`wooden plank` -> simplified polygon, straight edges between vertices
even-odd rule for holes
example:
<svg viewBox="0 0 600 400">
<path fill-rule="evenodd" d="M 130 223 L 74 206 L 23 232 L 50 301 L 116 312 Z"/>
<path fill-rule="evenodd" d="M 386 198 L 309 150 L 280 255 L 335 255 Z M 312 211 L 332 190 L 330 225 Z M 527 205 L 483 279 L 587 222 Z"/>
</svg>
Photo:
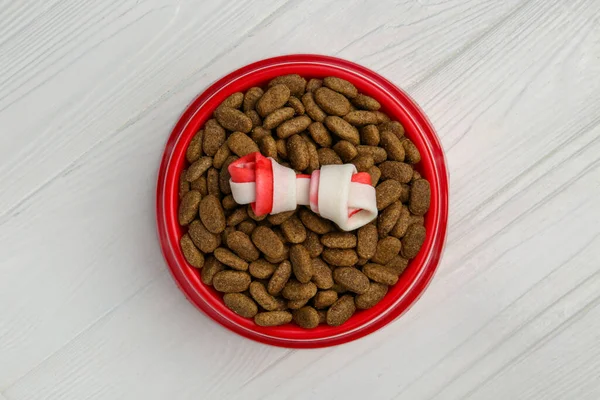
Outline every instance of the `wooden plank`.
<svg viewBox="0 0 600 400">
<path fill-rule="evenodd" d="M 0 239 L 4 245 L 0 265 L 0 303 L 11 302 L 11 309 L 0 314 L 0 358 L 12 361 L 0 366 L 0 388 L 8 387 L 75 337 L 82 335 L 165 272 L 154 234 L 153 201 L 155 170 L 167 132 L 189 99 L 210 82 L 236 66 L 289 48 L 299 52 L 315 31 L 313 25 L 300 24 L 299 16 L 306 11 L 320 29 L 322 40 L 319 49 L 338 49 L 350 59 L 357 49 L 374 45 L 379 40 L 390 41 L 390 33 L 400 33 L 405 24 L 423 30 L 431 23 L 451 46 L 430 56 L 431 68 L 452 55 L 453 51 L 501 18 L 506 7 L 485 1 L 486 7 L 454 1 L 427 6 L 402 3 L 390 14 L 381 13 L 367 25 L 347 24 L 347 19 L 331 19 L 334 9 L 355 19 L 365 12 L 361 2 L 339 2 L 337 9 L 332 2 L 322 8 L 319 3 L 254 4 L 223 7 L 218 18 L 206 20 L 212 9 L 204 7 L 201 15 L 190 3 L 181 4 L 176 13 L 168 3 L 144 3 L 137 8 L 130 3 L 109 3 L 116 8 L 99 14 L 90 24 L 94 29 L 77 25 L 63 27 L 48 37 L 48 46 L 55 46 L 62 58 L 52 61 L 38 60 L 38 70 L 47 70 L 39 86 L 11 85 L 1 101 L 14 101 L 0 116 L 3 126 L 26 125 L 10 134 L 11 151 L 0 145 L 7 162 L 0 174 L 11 190 L 0 193 L 0 203 L 4 206 L 0 220 Z M 243 38 L 244 47 L 232 45 L 245 32 L 234 27 L 213 31 L 226 17 L 252 31 L 252 35 Z M 482 20 L 470 34 L 465 34 L 454 22 L 465 15 Z M 76 21 L 86 16 L 76 7 L 66 15 L 68 5 L 53 8 L 57 21 L 69 14 Z M 62 78 L 88 64 L 80 81 L 62 85 Z M 87 41 L 76 40 L 66 49 L 60 35 L 87 36 Z M 146 27 L 151 21 L 156 36 L 144 48 Z M 34 105 L 42 110 L 36 117 L 26 121 L 26 110 Z M 344 41 L 327 33 L 334 27 L 344 30 Z M 276 362 L 281 353 L 267 353 L 264 359 Z M 360 39 L 379 23 L 384 28 Z M 397 50 L 410 59 L 413 48 Z M 263 23 L 255 21 L 261 8 L 265 14 Z M 260 373 L 252 366 L 247 380 Z M 72 101 L 80 93 L 98 93 Z M 39 28 L 31 33 L 36 38 L 45 32 Z M 285 35 L 274 34 L 284 27 L 290 32 Z M 107 31 L 116 32 L 111 38 L 103 36 Z M 34 49 L 22 53 L 35 57 Z M 404 25 L 389 25 L 399 19 Z M 400 35 L 397 40 L 414 40 Z M 215 55 L 208 62 L 205 54 Z M 24 107 L 20 115 L 15 107 Z M 380 61 L 372 59 L 375 68 Z"/>
</svg>

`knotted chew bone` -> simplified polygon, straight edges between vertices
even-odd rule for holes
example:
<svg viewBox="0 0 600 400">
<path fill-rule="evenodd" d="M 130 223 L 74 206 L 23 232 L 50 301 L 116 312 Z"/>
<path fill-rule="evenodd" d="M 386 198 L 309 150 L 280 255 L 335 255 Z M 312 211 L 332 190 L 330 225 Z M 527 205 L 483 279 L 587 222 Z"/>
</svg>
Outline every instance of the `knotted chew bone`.
<svg viewBox="0 0 600 400">
<path fill-rule="evenodd" d="M 239 159 L 229 165 L 228 170 L 231 176 L 230 183 L 233 197 L 238 204 L 251 204 L 253 211 L 257 215 L 275 214 L 296 209 L 298 205 L 310 206 L 312 211 L 334 222 L 344 231 L 354 230 L 367 224 L 377 217 L 377 211 L 375 191 L 371 184 L 369 173 L 358 173 L 353 164 L 335 165 L 325 165 L 320 170 L 316 170 L 310 175 L 296 174 L 294 170 L 278 164 L 274 159 L 265 157 L 256 151 Z"/>
</svg>

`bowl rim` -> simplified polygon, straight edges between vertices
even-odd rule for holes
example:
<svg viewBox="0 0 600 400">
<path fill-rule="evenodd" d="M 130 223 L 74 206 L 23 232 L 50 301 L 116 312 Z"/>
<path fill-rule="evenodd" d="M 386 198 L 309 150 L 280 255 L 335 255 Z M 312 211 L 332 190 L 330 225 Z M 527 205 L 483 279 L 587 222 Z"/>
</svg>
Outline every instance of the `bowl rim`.
<svg viewBox="0 0 600 400">
<path fill-rule="evenodd" d="M 156 200 L 157 231 L 163 255 L 176 283 L 191 303 L 221 325 L 245 337 L 270 345 L 294 348 L 313 348 L 337 345 L 358 339 L 381 328 L 399 317 L 415 303 L 429 284 L 440 262 L 446 238 L 449 196 L 449 178 L 443 149 L 433 127 L 419 106 L 402 90 L 378 74 L 360 65 L 336 57 L 308 54 L 294 54 L 265 59 L 249 64 L 230 73 L 212 84 L 193 100 L 179 118 L 167 141 L 158 173 Z M 304 338 L 291 328 L 273 327 L 260 327 L 235 314 L 225 307 L 221 299 L 216 299 L 209 288 L 200 281 L 198 271 L 186 263 L 179 247 L 179 228 L 176 213 L 171 212 L 177 200 L 179 167 L 183 164 L 187 145 L 191 139 L 189 132 L 196 131 L 205 120 L 198 122 L 198 113 L 210 115 L 215 107 L 246 80 L 259 75 L 281 75 L 308 68 L 328 71 L 321 76 L 335 73 L 365 87 L 363 93 L 385 96 L 396 111 L 392 116 L 410 126 L 410 135 L 422 154 L 428 155 L 421 162 L 427 164 L 427 171 L 432 188 L 432 208 L 426 217 L 427 237 L 419 256 L 410 262 L 411 278 L 391 301 L 390 305 L 376 313 L 374 309 L 361 311 L 372 315 L 349 327 L 341 328 L 349 322 L 337 328 L 327 327 L 328 334 L 317 337 L 308 330 Z M 187 140 L 183 135 L 187 132 Z"/>
</svg>

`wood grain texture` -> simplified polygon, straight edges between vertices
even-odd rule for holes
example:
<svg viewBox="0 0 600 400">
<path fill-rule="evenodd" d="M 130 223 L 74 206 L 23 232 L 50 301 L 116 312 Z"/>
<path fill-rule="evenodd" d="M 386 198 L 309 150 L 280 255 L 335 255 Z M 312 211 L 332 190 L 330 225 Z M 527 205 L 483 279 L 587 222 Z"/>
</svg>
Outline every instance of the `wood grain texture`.
<svg viewBox="0 0 600 400">
<path fill-rule="evenodd" d="M 0 346 L 0 391 L 8 399 L 160 399 L 169 398 L 314 399 L 597 399 L 600 394 L 600 324 L 599 298 L 600 220 L 600 81 L 600 3 L 594 0 L 464 1 L 453 0 L 359 1 L 132 1 L 22 1 L 0 5 L 0 64 L 0 179 L 6 189 L 0 195 L 0 305 Z M 260 58 L 294 52 L 327 53 L 360 62 L 406 88 L 427 112 L 444 144 L 451 173 L 451 218 L 446 252 L 438 274 L 421 300 L 400 320 L 360 341 L 329 349 L 297 351 L 268 347 L 245 340 L 217 326 L 187 303 L 166 272 L 155 236 L 153 212 L 156 167 L 169 131 L 182 109 L 198 92 L 230 70 Z"/>
</svg>

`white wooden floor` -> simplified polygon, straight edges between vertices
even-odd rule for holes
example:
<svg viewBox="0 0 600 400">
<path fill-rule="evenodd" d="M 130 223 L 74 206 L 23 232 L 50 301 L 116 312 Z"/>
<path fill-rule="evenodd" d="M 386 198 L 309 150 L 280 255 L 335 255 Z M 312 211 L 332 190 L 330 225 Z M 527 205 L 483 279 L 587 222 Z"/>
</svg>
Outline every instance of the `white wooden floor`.
<svg viewBox="0 0 600 400">
<path fill-rule="evenodd" d="M 558 399 L 597 400 L 600 396 L 600 16 L 599 0 L 263 0 L 241 1 L 176 0 L 0 0 L 0 351 L 0 400 L 169 399 L 482 399 Z M 369 66 L 408 91 L 429 115 L 446 149 L 451 176 L 450 227 L 445 256 L 428 291 L 406 315 L 384 329 L 361 340 L 335 348 L 301 351 L 270 347 L 243 339 L 215 324 L 187 303 L 170 278 L 156 241 L 154 212 L 155 177 L 164 142 L 180 113 L 192 98 L 220 76 L 250 62 L 276 55 L 303 52 L 333 55 Z"/>
</svg>

